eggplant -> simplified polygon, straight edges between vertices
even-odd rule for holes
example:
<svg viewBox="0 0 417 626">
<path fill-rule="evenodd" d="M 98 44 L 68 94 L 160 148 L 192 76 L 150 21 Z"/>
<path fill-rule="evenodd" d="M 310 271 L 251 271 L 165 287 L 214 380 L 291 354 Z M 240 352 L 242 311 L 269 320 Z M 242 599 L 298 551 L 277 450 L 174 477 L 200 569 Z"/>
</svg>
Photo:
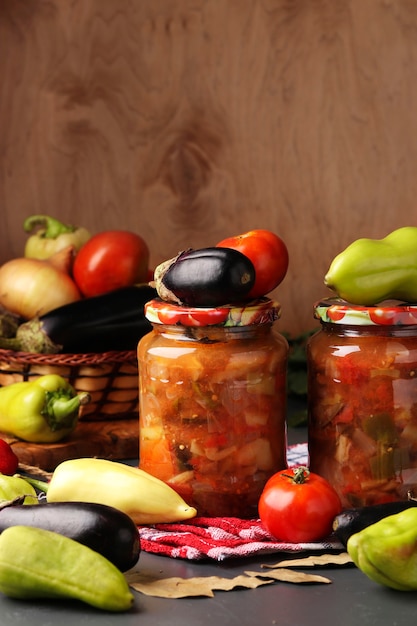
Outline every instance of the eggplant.
<svg viewBox="0 0 417 626">
<path fill-rule="evenodd" d="M 254 285 L 255 279 L 255 269 L 251 260 L 239 251 L 228 248 L 211 247 L 195 250 L 184 251 L 175 257 L 159 265 L 154 272 L 155 284 L 159 297 L 166 301 L 181 305 L 196 307 L 215 307 L 227 304 L 238 303 L 245 299 Z"/>
<path fill-rule="evenodd" d="M 46 353 L 79 353 L 135 350 L 140 338 L 149 332 L 152 327 L 144 313 L 144 305 L 158 294 L 155 289 L 147 283 L 118 289 L 101 295 L 83 299 L 57 308 L 40 317 L 21 324 L 15 334 L 19 349 L 29 352 Z"/>
<path fill-rule="evenodd" d="M 417 506 L 417 501 L 412 499 L 401 501 L 384 503 L 351 509 L 347 509 L 335 517 L 333 524 L 333 530 L 336 536 L 342 544 L 346 547 L 348 539 L 354 534 L 390 515 L 394 515 L 403 511 L 409 508 Z"/>
<path fill-rule="evenodd" d="M 126 571 L 134 566 L 138 562 L 141 550 L 139 533 L 136 524 L 128 515 L 113 507 L 101 504 L 80 502 L 62 502 L 42 503 L 35 505 L 12 504 L 0 509 L 0 533 L 12 526 L 23 525 L 53 531 L 77 541 L 100 553 L 115 565 L 122 572 Z"/>
</svg>

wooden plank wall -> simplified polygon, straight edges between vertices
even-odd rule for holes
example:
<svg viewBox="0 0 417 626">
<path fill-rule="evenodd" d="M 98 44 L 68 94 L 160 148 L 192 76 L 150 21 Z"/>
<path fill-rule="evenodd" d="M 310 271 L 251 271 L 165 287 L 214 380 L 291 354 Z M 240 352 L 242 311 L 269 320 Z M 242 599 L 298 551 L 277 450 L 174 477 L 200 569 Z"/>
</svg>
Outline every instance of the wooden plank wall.
<svg viewBox="0 0 417 626">
<path fill-rule="evenodd" d="M 22 254 L 25 237 L 21 221 L 30 214 L 45 213 L 89 227 L 93 231 L 120 228 L 136 230 L 148 240 L 154 265 L 186 248 L 213 245 L 221 238 L 255 228 L 271 228 L 287 241 L 291 267 L 281 287 L 273 294 L 283 305 L 281 329 L 295 334 L 313 326 L 312 303 L 328 293 L 322 281 L 332 257 L 359 236 L 381 237 L 397 227 L 416 223 L 417 163 L 417 2 L 413 0 L 0 0 L 0 262 Z"/>
</svg>

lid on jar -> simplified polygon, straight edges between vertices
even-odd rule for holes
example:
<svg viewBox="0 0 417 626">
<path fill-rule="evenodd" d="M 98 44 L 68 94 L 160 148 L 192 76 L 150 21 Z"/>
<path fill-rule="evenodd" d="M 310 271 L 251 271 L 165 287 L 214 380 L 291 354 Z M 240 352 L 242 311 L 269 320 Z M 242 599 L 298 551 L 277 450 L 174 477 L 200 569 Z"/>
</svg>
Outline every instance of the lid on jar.
<svg viewBox="0 0 417 626">
<path fill-rule="evenodd" d="M 169 303 L 159 298 L 155 298 L 145 304 L 145 316 L 151 323 L 158 324 L 177 325 L 190 327 L 213 326 L 211 325 L 230 327 L 270 324 L 279 319 L 281 310 L 280 304 L 268 298 L 263 298 L 240 305 L 235 304 L 212 308 L 186 306 Z"/>
<path fill-rule="evenodd" d="M 341 299 L 337 298 L 327 298 L 317 302 L 314 306 L 314 317 L 325 323 L 362 326 L 369 325 L 384 326 L 388 325 L 392 326 L 397 325 L 417 325 L 417 304 L 412 304 L 395 300 L 388 300 L 376 305 L 366 306 L 352 304 Z"/>
</svg>

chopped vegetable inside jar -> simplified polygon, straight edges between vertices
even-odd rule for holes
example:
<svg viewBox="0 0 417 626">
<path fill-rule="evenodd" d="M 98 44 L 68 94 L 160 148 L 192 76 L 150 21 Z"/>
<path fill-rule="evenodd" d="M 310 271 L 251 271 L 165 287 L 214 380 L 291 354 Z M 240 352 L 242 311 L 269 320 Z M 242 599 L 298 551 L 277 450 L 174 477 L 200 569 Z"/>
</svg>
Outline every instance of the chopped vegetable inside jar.
<svg viewBox="0 0 417 626">
<path fill-rule="evenodd" d="M 322 330 L 311 338 L 308 345 L 309 381 L 309 450 L 311 471 L 319 473 L 330 481 L 338 492 L 345 507 L 353 507 L 405 499 L 409 491 L 417 491 L 417 329 L 414 324 L 382 324 L 371 323 L 375 317 L 373 309 L 360 307 L 358 312 L 369 317 L 352 323 L 352 317 L 335 321 L 325 316 Z M 404 307 L 400 308 L 399 314 L 404 314 Z M 357 307 L 351 307 L 358 316 Z"/>
<path fill-rule="evenodd" d="M 280 335 L 272 332 L 270 324 L 226 328 L 222 326 L 188 327 L 154 325 L 154 331 L 141 340 L 138 350 L 140 378 L 140 467 L 171 485 L 198 511 L 198 515 L 257 516 L 257 502 L 267 479 L 278 470 L 286 467 L 286 441 L 285 418 L 287 341 Z"/>
</svg>

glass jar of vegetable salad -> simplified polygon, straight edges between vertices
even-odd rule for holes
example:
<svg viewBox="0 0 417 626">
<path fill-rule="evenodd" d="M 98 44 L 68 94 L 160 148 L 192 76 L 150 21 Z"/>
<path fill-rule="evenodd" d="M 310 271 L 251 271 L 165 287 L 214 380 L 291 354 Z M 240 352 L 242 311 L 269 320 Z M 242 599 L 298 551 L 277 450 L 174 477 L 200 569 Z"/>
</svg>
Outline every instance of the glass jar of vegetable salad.
<svg viewBox="0 0 417 626">
<path fill-rule="evenodd" d="M 356 306 L 337 299 L 327 299 L 315 305 L 315 317 L 321 321 L 321 330 L 310 338 L 307 346 L 308 376 L 309 447 L 310 469 L 328 479 L 338 492 L 345 507 L 354 507 L 405 499 L 409 490 L 417 495 L 417 306 L 396 302 L 385 302 L 380 306 Z"/>
<path fill-rule="evenodd" d="M 140 340 L 138 347 L 139 377 L 139 446 L 140 468 L 165 481 L 183 496 L 189 505 L 196 506 L 199 516 L 219 516 L 256 517 L 258 500 L 267 479 L 275 472 L 286 467 L 286 368 L 288 349 L 287 340 L 272 327 L 280 312 L 279 304 L 265 298 L 245 307 L 229 306 L 213 309 L 176 306 L 155 298 L 146 305 L 145 312 L 153 327 L 152 331 Z"/>
</svg>

